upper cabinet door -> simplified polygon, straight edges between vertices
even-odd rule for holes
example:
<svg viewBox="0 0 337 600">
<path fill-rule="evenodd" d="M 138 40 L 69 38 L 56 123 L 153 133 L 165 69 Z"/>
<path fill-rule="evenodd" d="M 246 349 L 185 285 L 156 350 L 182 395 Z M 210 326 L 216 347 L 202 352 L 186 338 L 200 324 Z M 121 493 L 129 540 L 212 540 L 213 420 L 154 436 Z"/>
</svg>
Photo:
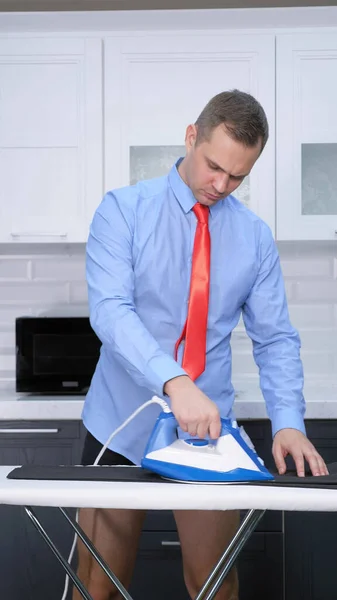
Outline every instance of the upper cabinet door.
<svg viewBox="0 0 337 600">
<path fill-rule="evenodd" d="M 274 153 L 275 105 L 275 37 L 267 34 L 251 35 L 231 34 L 227 32 L 197 33 L 179 32 L 161 34 L 131 34 L 105 38 L 105 189 L 110 189 L 136 182 L 141 179 L 159 176 L 168 172 L 178 157 L 185 155 L 184 143 L 186 127 L 195 121 L 205 104 L 217 93 L 235 88 L 251 93 L 260 101 L 266 111 L 270 127 L 270 139 L 262 155 L 247 178 L 234 194 L 267 222 L 274 232 L 275 220 L 275 157 Z"/>
<path fill-rule="evenodd" d="M 277 238 L 281 240 L 327 240 L 336 239 L 337 225 L 337 114 L 336 110 L 337 86 L 337 31 L 334 33 L 277 35 L 277 60 L 276 64 L 277 86 Z"/>
<path fill-rule="evenodd" d="M 101 39 L 72 38 L 66 36 L 61 38 L 47 37 L 0 38 L 0 242 L 80 242 L 87 238 L 88 226 L 95 206 L 99 203 L 103 188 L 102 129 L 102 60 Z"/>
</svg>

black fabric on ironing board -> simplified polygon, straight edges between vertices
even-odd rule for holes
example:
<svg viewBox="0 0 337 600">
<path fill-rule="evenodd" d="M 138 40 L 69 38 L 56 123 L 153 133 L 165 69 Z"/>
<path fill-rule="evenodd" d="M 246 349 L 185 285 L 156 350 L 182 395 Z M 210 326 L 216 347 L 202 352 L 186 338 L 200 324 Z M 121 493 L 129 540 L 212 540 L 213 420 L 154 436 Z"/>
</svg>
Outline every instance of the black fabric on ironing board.
<svg viewBox="0 0 337 600">
<path fill-rule="evenodd" d="M 49 466 L 25 465 L 23 466 L 14 468 L 6 477 L 10 479 L 31 480 L 47 480 L 94 481 L 127 482 L 171 483 L 156 474 L 139 467 L 129 466 Z M 337 489 L 337 463 L 328 464 L 329 476 L 323 476 L 315 477 L 307 473 L 304 478 L 298 478 L 295 472 L 289 472 L 285 475 L 274 474 L 274 481 L 265 481 L 233 482 L 233 485 L 252 485 L 297 487 L 318 488 Z"/>
</svg>

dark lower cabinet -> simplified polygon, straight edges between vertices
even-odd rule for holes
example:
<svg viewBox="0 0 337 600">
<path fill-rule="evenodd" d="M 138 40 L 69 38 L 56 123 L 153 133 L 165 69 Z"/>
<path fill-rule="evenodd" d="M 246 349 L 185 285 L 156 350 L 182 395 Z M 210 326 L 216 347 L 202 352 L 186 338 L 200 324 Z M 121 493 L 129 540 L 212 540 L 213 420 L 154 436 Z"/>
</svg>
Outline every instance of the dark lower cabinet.
<svg viewBox="0 0 337 600">
<path fill-rule="evenodd" d="M 31 523 L 22 507 L 0 505 L 0 600 L 61 600 L 65 578 L 62 568 L 42 538 Z M 81 450 L 81 426 L 79 422 L 64 421 L 60 422 L 5 422 L 0 423 L 0 465 L 38 464 L 49 465 L 78 463 Z M 58 509 L 37 507 L 35 511 L 50 536 L 64 555 L 68 558 L 73 540 L 73 534 Z"/>
<path fill-rule="evenodd" d="M 286 600 L 336 600 L 337 596 L 337 513 L 290 513 L 285 515 L 285 542 L 286 564 Z"/>
<path fill-rule="evenodd" d="M 286 561 L 285 600 L 337 600 L 337 513 L 303 512 L 284 512 L 285 532 L 285 553 Z M 326 421 L 315 420 L 306 422 L 307 435 L 327 463 L 337 462 L 337 424 L 336 420 Z"/>
<path fill-rule="evenodd" d="M 34 527 L 21 507 L 0 506 L 1 535 L 0 552 L 0 600 L 61 600 L 65 582 L 65 573 L 52 553 Z M 64 556 L 68 558 L 73 540 L 73 535 L 58 509 L 37 507 L 35 511 L 47 532 Z"/>
<path fill-rule="evenodd" d="M 243 550 L 238 560 L 238 568 L 240 588 L 240 600 L 283 600 L 283 537 L 282 533 L 254 533 Z"/>
<path fill-rule="evenodd" d="M 189 600 L 189 596 L 186 590 L 183 578 L 181 555 L 177 532 L 144 532 L 141 539 L 140 547 L 130 593 L 137 600 L 171 600 L 175 598 L 182 600 Z M 238 567 L 240 586 L 240 600 L 283 600 L 283 537 L 281 533 L 254 533 L 241 553 L 238 563 Z"/>
<path fill-rule="evenodd" d="M 176 531 L 144 531 L 141 537 L 139 550 L 132 582 L 130 589 L 131 596 L 136 600 L 171 600 L 174 598 L 181 600 L 189 600 L 189 596 L 186 589 L 183 578 L 182 569 L 181 554 L 178 537 Z"/>
</svg>

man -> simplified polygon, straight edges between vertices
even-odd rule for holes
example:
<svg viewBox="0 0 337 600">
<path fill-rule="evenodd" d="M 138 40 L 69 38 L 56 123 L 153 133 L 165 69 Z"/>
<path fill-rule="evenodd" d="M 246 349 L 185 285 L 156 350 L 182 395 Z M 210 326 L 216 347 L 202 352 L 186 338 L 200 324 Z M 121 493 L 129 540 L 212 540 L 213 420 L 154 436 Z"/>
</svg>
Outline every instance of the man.
<svg viewBox="0 0 337 600">
<path fill-rule="evenodd" d="M 92 464 L 111 433 L 139 406 L 155 394 L 167 396 L 182 431 L 191 436 L 218 438 L 220 430 L 220 417 L 233 417 L 234 391 L 231 382 L 230 336 L 242 313 L 246 329 L 253 342 L 254 356 L 260 371 L 260 381 L 273 429 L 273 453 L 279 473 L 285 473 L 285 457 L 288 453 L 294 457 L 299 477 L 304 475 L 304 458 L 308 461 L 313 475 L 327 474 L 325 463 L 305 435 L 302 365 L 299 354 L 299 336 L 290 323 L 277 250 L 268 226 L 231 196 L 258 159 L 268 139 L 267 119 L 261 105 L 248 94 L 236 90 L 218 94 L 206 106 L 195 123 L 188 126 L 185 139 L 186 156 L 178 161 L 167 176 L 107 193 L 94 215 L 87 246 L 87 274 L 91 323 L 102 343 L 101 355 L 83 409 L 83 420 L 88 432 L 83 455 L 83 464 Z M 238 526 L 238 511 L 221 512 L 177 511 L 175 516 L 181 544 L 185 582 L 191 598 L 195 597 L 215 563 L 233 536 Z M 81 510 L 79 522 L 126 587 L 130 582 L 144 515 L 142 511 Z M 156 405 L 143 410 L 115 439 L 104 455 L 104 464 L 139 464 L 159 410 Z M 114 600 L 120 597 L 99 567 L 93 564 L 81 543 L 79 549 L 79 576 L 85 583 L 94 600 Z M 220 600 L 238 600 L 237 574 L 234 568 L 216 597 Z"/>
</svg>

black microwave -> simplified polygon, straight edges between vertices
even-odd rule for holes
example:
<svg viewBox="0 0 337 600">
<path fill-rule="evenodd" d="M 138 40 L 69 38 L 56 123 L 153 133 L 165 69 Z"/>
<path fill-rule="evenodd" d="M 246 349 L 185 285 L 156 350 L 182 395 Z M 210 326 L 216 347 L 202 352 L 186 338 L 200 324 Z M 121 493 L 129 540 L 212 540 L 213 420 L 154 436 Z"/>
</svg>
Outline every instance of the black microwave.
<svg viewBox="0 0 337 600">
<path fill-rule="evenodd" d="M 88 389 L 99 358 L 101 343 L 92 328 L 88 317 L 27 317 L 16 318 L 16 392 L 22 392 L 56 394 L 85 394 Z"/>
</svg>

